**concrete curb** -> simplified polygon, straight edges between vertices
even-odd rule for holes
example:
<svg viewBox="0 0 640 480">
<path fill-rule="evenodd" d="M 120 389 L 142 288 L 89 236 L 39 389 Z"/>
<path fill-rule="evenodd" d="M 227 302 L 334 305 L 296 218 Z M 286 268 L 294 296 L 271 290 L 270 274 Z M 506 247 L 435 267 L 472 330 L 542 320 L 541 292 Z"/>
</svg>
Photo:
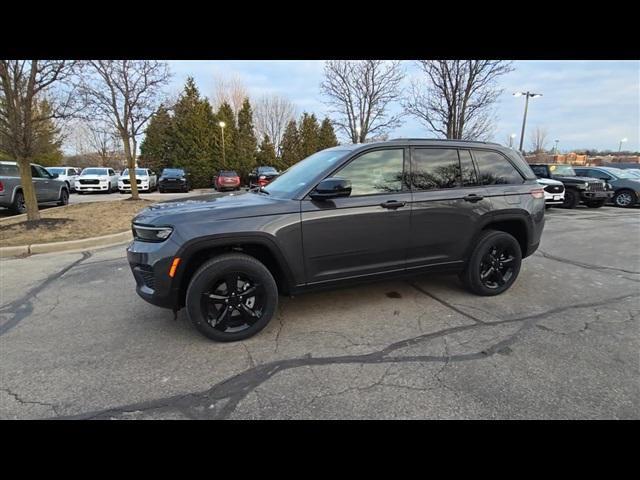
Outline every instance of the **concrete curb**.
<svg viewBox="0 0 640 480">
<path fill-rule="evenodd" d="M 75 250 L 83 250 L 106 246 L 112 246 L 128 242 L 133 239 L 132 233 L 129 229 L 128 231 L 96 237 L 83 239 L 59 242 L 54 242 L 42 244 L 35 244 L 22 246 L 4 247 L 0 247 L 0 258 L 7 258 L 32 254 L 47 253 Z"/>
</svg>

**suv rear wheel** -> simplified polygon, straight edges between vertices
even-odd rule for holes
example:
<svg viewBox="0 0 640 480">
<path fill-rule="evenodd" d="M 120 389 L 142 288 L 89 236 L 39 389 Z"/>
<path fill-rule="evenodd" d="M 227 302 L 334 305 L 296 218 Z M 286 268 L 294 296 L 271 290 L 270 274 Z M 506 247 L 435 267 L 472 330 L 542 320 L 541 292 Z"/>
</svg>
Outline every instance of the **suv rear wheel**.
<svg viewBox="0 0 640 480">
<path fill-rule="evenodd" d="M 212 340 L 224 342 L 242 340 L 253 336 L 265 327 L 271 319 L 277 309 L 278 293 L 276 282 L 270 272 L 261 262 L 250 256 L 238 253 L 220 255 L 210 260 L 200 267 L 191 279 L 186 295 L 186 308 L 190 320 L 199 331 Z"/>
<path fill-rule="evenodd" d="M 637 201 L 637 197 L 634 191 L 628 190 L 620 190 L 614 195 L 613 200 L 614 204 L 619 207 L 628 208 L 634 205 Z"/>
<path fill-rule="evenodd" d="M 21 192 L 23 191 L 19 191 L 15 193 L 13 204 L 12 203 L 11 209 L 14 213 L 21 214 L 25 213 L 26 211 L 26 206 L 24 196 L 25 195 Z"/>
<path fill-rule="evenodd" d="M 509 289 L 516 279 L 520 270 L 522 256 L 519 242 L 511 235 L 502 231 L 488 230 L 481 234 L 464 270 L 460 277 L 466 288 L 477 295 L 488 296 L 497 295 Z"/>
</svg>

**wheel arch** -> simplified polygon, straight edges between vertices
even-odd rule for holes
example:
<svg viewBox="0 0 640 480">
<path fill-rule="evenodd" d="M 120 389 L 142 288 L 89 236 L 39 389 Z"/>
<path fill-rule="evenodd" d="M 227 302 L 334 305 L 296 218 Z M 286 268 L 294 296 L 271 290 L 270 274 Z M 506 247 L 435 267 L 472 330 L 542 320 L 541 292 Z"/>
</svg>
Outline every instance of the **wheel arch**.
<svg viewBox="0 0 640 480">
<path fill-rule="evenodd" d="M 500 213 L 489 216 L 482 221 L 467 254 L 468 258 L 476 244 L 479 236 L 486 230 L 496 230 L 511 234 L 517 240 L 521 248 L 522 258 L 525 258 L 529 249 L 529 243 L 533 236 L 533 225 L 531 220 L 526 212 L 515 211 L 510 213 Z"/>
</svg>

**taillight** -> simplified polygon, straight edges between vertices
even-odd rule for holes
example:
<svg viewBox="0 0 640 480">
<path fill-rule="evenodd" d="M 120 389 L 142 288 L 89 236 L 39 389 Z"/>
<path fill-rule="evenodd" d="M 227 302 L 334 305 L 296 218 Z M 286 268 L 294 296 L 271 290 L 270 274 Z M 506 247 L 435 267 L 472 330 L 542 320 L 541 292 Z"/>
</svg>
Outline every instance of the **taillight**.
<svg viewBox="0 0 640 480">
<path fill-rule="evenodd" d="M 4 191 L 4 187 L 2 181 L 0 181 L 0 192 L 3 192 Z"/>
<path fill-rule="evenodd" d="M 540 189 L 534 189 L 530 191 L 531 196 L 537 199 L 544 198 L 544 191 L 541 187 Z"/>
</svg>

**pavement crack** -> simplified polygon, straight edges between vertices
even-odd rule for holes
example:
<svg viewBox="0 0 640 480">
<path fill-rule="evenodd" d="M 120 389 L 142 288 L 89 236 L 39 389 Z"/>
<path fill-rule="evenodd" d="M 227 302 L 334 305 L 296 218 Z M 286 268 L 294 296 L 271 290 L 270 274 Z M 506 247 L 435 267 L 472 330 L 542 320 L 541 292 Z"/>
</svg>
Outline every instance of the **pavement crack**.
<svg viewBox="0 0 640 480">
<path fill-rule="evenodd" d="M 624 273 L 640 275 L 640 271 L 629 270 L 620 268 L 586 263 L 573 260 L 561 257 L 556 256 L 538 249 L 535 255 L 541 256 L 548 259 L 567 264 L 590 270 L 610 270 Z M 634 278 L 629 280 L 635 280 Z"/>
<path fill-rule="evenodd" d="M 448 308 L 473 321 L 476 323 L 483 324 L 487 323 L 468 313 L 460 309 L 454 305 L 433 294 L 434 293 L 429 292 L 418 285 L 412 282 L 407 282 L 410 286 Z"/>
<path fill-rule="evenodd" d="M 276 360 L 250 368 L 216 384 L 206 391 L 191 393 L 112 408 L 105 410 L 58 418 L 59 419 L 93 419 L 108 418 L 121 413 L 136 411 L 144 411 L 163 407 L 176 409 L 204 407 L 221 400 L 228 401 L 212 418 L 225 419 L 232 415 L 240 402 L 250 393 L 280 372 L 297 368 L 324 365 L 426 363 L 442 362 L 446 365 L 456 362 L 465 362 L 486 359 L 514 344 L 523 333 L 534 326 L 537 321 L 546 317 L 575 309 L 599 307 L 640 296 L 637 292 L 597 301 L 554 308 L 543 312 L 511 318 L 489 323 L 477 323 L 447 328 L 436 332 L 428 333 L 393 343 L 380 350 L 365 354 L 318 357 L 308 356 Z M 389 356 L 395 351 L 463 331 L 493 328 L 497 325 L 519 323 L 523 325 L 514 333 L 481 351 L 463 354 L 451 355 L 446 349 L 443 355 L 419 355 Z M 339 394 L 350 390 L 361 390 L 373 387 L 350 387 Z"/>
<path fill-rule="evenodd" d="M 16 401 L 22 405 L 35 405 L 44 406 L 52 409 L 55 414 L 59 415 L 57 408 L 54 404 L 46 403 L 47 402 L 34 401 L 26 400 L 24 399 L 16 393 L 5 387 L 6 388 L 0 388 L 0 390 L 6 393 L 10 396 L 14 398 Z"/>
</svg>

